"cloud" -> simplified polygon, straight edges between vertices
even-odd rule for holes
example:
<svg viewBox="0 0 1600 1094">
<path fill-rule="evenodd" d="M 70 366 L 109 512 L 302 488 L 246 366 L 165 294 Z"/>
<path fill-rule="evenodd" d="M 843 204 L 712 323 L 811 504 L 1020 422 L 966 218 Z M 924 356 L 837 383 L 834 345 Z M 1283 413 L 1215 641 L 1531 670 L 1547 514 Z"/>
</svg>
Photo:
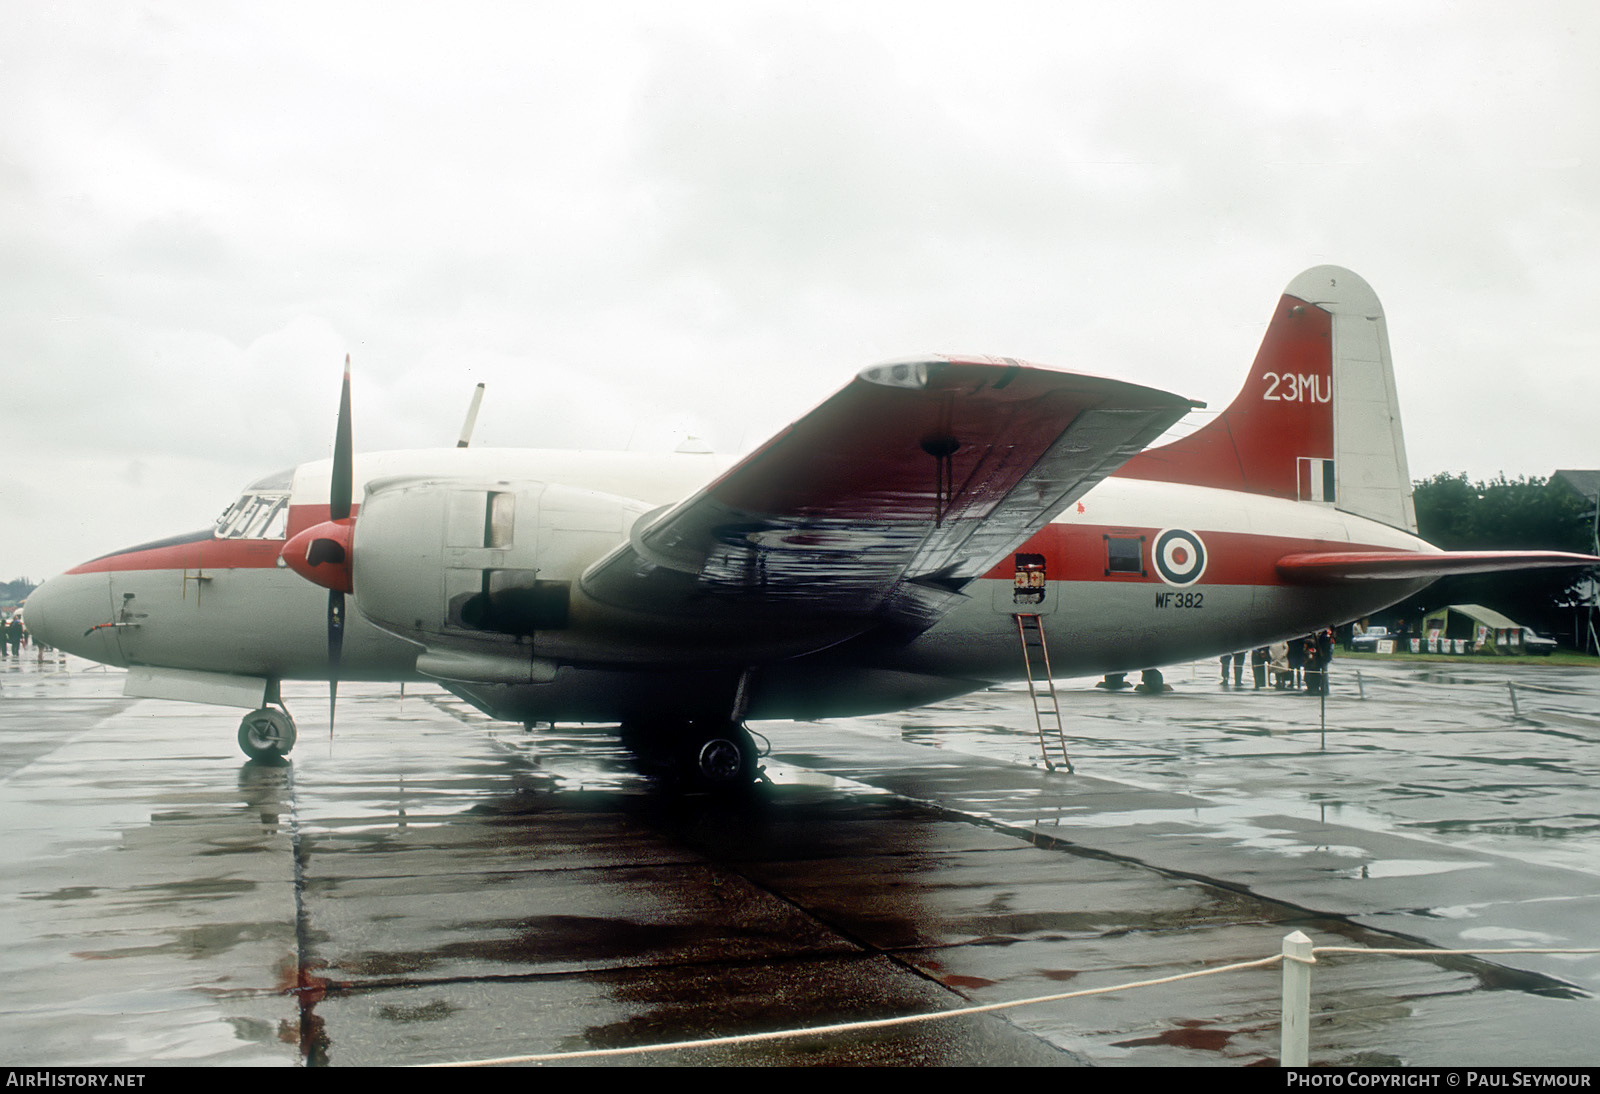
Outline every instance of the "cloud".
<svg viewBox="0 0 1600 1094">
<path fill-rule="evenodd" d="M 57 529 L 104 511 L 113 545 L 140 520 L 111 490 L 132 466 L 175 517 L 187 490 L 210 512 L 253 475 L 326 452 L 342 356 L 355 358 L 358 443 L 369 448 L 452 442 L 474 382 L 489 383 L 480 443 L 667 447 L 691 429 L 724 449 L 753 445 L 874 360 L 939 349 L 996 352 L 1158 384 L 1221 405 L 1236 391 L 1278 291 L 1301 267 L 1332 260 L 1362 271 L 1388 305 L 1415 472 L 1536 473 L 1593 461 L 1580 408 L 1594 404 L 1600 172 L 1600 18 L 1586 5 L 1354 4 L 1332 23 L 1285 4 L 999 5 L 690 4 L 686 5 L 203 5 L 157 1 L 131 9 L 19 8 L 0 56 L 0 360 L 12 440 L 25 455 L 0 501 L 39 520 L 10 525 L 1 567 L 60 546 Z M 78 504 L 70 519 L 44 513 L 69 472 Z M 1486 419 L 1514 441 L 1483 441 Z"/>
</svg>

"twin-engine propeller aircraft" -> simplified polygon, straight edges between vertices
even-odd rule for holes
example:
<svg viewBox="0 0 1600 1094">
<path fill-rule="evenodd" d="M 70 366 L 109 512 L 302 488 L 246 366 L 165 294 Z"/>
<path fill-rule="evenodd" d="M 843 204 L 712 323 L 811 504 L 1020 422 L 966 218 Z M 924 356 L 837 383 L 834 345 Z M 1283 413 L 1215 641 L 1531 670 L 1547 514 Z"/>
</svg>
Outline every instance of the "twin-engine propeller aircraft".
<svg viewBox="0 0 1600 1094">
<path fill-rule="evenodd" d="M 211 529 L 111 553 L 46 582 L 27 603 L 29 626 L 47 643 L 129 669 L 129 694 L 248 706 L 239 743 L 255 759 L 288 753 L 296 733 L 278 691 L 285 679 L 435 680 L 493 717 L 517 721 L 618 721 L 624 732 L 673 744 L 707 782 L 741 783 L 757 774 L 746 718 L 809 718 L 888 711 L 937 701 L 1024 675 L 1019 616 L 1048 629 L 1055 675 L 1126 672 L 1260 645 L 1373 613 L 1448 573 L 1600 563 L 1600 558 L 1540 552 L 1443 553 L 1417 537 L 1384 317 L 1373 290 L 1348 270 L 1321 266 L 1295 277 L 1278 303 L 1245 387 L 1228 408 L 1198 431 L 1162 447 L 1145 447 L 1199 403 L 1147 387 L 997 358 L 925 358 L 871 367 L 748 457 L 472 449 L 352 454 L 347 369 L 333 457 L 252 483 Z"/>
</svg>

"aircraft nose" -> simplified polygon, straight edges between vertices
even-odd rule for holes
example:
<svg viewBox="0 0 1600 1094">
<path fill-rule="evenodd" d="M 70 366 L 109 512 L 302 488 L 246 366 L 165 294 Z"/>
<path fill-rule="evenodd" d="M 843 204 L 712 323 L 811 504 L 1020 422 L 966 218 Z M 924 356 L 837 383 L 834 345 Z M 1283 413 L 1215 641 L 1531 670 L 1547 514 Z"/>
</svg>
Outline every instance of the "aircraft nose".
<svg viewBox="0 0 1600 1094">
<path fill-rule="evenodd" d="M 39 640 L 53 647 L 94 660 L 115 664 L 120 662 L 120 651 L 116 648 L 113 628 L 94 629 L 112 619 L 110 575 L 103 573 L 81 574 L 67 573 L 47 580 L 30 594 L 26 603 L 24 617 L 29 632 Z"/>
</svg>

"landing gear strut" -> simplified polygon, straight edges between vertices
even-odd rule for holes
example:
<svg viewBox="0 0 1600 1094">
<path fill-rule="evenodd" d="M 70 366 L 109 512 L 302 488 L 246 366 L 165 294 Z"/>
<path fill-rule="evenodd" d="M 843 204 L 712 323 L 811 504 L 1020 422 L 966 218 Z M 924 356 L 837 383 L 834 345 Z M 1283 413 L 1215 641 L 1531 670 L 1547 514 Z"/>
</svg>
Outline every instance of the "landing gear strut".
<svg viewBox="0 0 1600 1094">
<path fill-rule="evenodd" d="M 248 713 L 241 721 L 238 733 L 238 743 L 249 759 L 261 761 L 282 759 L 291 751 L 297 739 L 296 726 L 286 711 L 264 707 Z"/>
</svg>

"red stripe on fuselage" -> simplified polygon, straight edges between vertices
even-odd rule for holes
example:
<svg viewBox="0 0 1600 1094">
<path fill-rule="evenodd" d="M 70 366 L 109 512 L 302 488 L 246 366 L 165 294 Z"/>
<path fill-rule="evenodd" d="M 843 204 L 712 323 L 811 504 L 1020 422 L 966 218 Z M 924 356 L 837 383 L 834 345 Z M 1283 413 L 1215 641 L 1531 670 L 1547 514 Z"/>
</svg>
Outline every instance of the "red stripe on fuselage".
<svg viewBox="0 0 1600 1094">
<path fill-rule="evenodd" d="M 1160 528 L 1073 523 L 1048 525 L 983 576 L 988 579 L 1015 580 L 1015 553 L 1044 555 L 1048 581 L 1083 581 L 1163 585 L 1152 564 L 1150 548 Z M 1391 544 L 1364 544 L 1338 540 L 1199 530 L 1198 534 L 1205 545 L 1208 557 L 1200 585 L 1290 585 L 1276 569 L 1277 561 L 1287 555 L 1311 552 L 1394 551 Z M 207 539 L 191 542 L 132 548 L 87 562 L 67 572 L 72 574 L 185 569 L 275 569 L 286 540 Z M 1106 537 L 1143 537 L 1142 556 L 1144 574 L 1107 573 Z M 292 506 L 288 523 L 291 535 L 328 519 L 328 505 Z"/>
<path fill-rule="evenodd" d="M 1073 523 L 1048 525 L 989 572 L 985 579 L 1015 580 L 1015 554 L 1037 554 L 1045 557 L 1047 580 L 1164 585 L 1151 560 L 1151 547 L 1160 528 Z M 1206 564 L 1198 585 L 1291 586 L 1276 569 L 1277 560 L 1287 555 L 1308 552 L 1395 551 L 1392 545 L 1371 545 L 1323 539 L 1202 530 L 1196 532 L 1206 549 Z M 1144 573 L 1107 573 L 1107 537 L 1143 538 L 1141 557 Z"/>
<path fill-rule="evenodd" d="M 134 548 L 102 557 L 69 570 L 69 574 L 163 570 L 202 569 L 245 569 L 274 567 L 284 544 L 282 540 L 239 540 L 210 538 L 181 544 L 143 549 Z"/>
<path fill-rule="evenodd" d="M 278 558 L 287 541 L 283 539 L 220 539 L 213 536 L 182 542 L 141 545 L 108 554 L 68 570 L 70 574 L 192 569 L 266 569 L 278 566 Z M 329 505 L 291 506 L 287 523 L 290 536 L 329 519 Z M 360 510 L 355 506 L 352 514 Z"/>
</svg>

